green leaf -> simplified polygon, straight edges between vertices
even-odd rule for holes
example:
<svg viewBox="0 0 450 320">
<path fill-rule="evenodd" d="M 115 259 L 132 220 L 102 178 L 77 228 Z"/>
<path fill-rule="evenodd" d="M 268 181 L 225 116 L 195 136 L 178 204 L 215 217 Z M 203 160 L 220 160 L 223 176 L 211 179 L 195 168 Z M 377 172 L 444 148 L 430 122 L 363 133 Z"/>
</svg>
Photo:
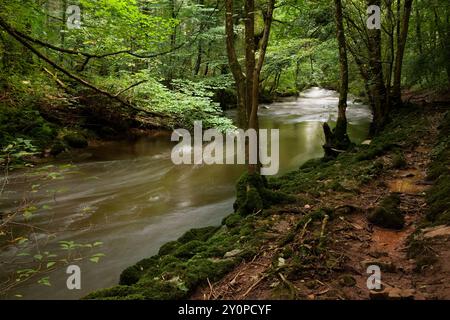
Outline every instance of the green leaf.
<svg viewBox="0 0 450 320">
<path fill-rule="evenodd" d="M 41 261 L 43 257 L 41 254 L 37 254 L 33 256 L 35 257 L 34 258 L 39 261 Z"/>
<path fill-rule="evenodd" d="M 51 286 L 50 280 L 49 277 L 45 277 L 41 278 L 38 282 L 40 284 L 46 286 Z"/>
</svg>

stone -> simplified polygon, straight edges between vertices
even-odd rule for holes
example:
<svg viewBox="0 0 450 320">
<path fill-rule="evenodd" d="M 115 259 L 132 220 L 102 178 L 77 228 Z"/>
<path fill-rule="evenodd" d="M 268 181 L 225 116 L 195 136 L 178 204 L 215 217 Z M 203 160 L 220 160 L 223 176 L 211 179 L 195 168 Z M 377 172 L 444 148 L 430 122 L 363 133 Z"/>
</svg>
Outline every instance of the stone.
<svg viewBox="0 0 450 320">
<path fill-rule="evenodd" d="M 381 201 L 380 205 L 372 210 L 368 217 L 369 222 L 380 227 L 391 229 L 402 229 L 405 223 L 404 217 L 399 207 L 400 203 L 400 198 L 398 194 L 392 193 Z"/>
<path fill-rule="evenodd" d="M 427 239 L 438 237 L 446 237 L 450 236 L 450 226 L 441 225 L 439 226 L 423 229 L 424 234 L 424 238 L 429 238 Z"/>
<path fill-rule="evenodd" d="M 243 251 L 239 249 L 235 249 L 231 251 L 225 253 L 224 257 L 225 259 L 227 258 L 231 258 L 235 257 L 241 253 Z"/>
<path fill-rule="evenodd" d="M 397 269 L 395 265 L 390 261 L 378 259 L 368 259 L 370 260 L 365 260 L 361 262 L 361 266 L 362 265 L 364 269 L 367 269 L 369 266 L 374 265 L 378 266 L 383 272 L 396 272 Z"/>
<path fill-rule="evenodd" d="M 370 295 L 370 299 L 375 300 L 408 300 L 415 299 L 415 290 L 411 289 L 403 289 L 387 286 L 386 286 L 381 290 L 370 290 L 369 297 Z"/>
<path fill-rule="evenodd" d="M 66 135 L 65 135 L 63 139 L 70 147 L 75 148 L 82 149 L 88 147 L 88 142 L 86 138 L 80 134 L 76 133 L 70 133 Z"/>
<path fill-rule="evenodd" d="M 354 277 L 350 275 L 343 275 L 339 280 L 339 284 L 344 287 L 352 287 L 356 285 L 356 281 Z"/>
</svg>

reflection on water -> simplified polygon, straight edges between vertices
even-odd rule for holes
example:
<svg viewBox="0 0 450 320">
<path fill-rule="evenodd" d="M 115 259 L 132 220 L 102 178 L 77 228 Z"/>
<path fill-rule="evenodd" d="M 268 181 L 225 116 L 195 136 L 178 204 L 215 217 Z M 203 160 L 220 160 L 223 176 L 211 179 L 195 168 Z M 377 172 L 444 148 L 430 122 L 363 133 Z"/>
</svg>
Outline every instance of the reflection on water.
<svg viewBox="0 0 450 320">
<path fill-rule="evenodd" d="M 142 139 L 136 142 L 116 142 L 88 149 L 83 156 L 83 160 L 77 162 L 75 172 L 66 175 L 64 179 L 51 181 L 45 189 L 33 194 L 33 200 L 37 207 L 50 203 L 50 208 L 38 211 L 34 219 L 37 226 L 36 237 L 48 238 L 43 230 L 55 234 L 45 246 L 45 250 L 58 252 L 58 241 L 71 240 L 82 243 L 104 242 L 100 251 L 106 255 L 98 264 L 87 261 L 80 263 L 82 274 L 82 290 L 67 291 L 65 270 L 58 270 L 50 274 L 51 288 L 31 283 L 13 292 L 22 294 L 26 299 L 67 299 L 78 298 L 96 289 L 111 286 L 117 283 L 121 271 L 141 259 L 155 254 L 163 243 L 175 239 L 190 228 L 219 224 L 222 218 L 232 211 L 235 182 L 245 167 L 234 165 L 189 165 L 173 166 L 170 157 L 171 148 L 175 145 L 170 140 L 170 135 L 163 134 L 156 137 Z M 337 120 L 337 96 L 335 92 L 317 88 L 312 88 L 299 97 L 261 107 L 260 118 L 260 128 L 280 128 L 280 173 L 295 169 L 306 160 L 322 156 L 322 122 Z M 350 138 L 355 142 L 361 142 L 367 134 L 371 114 L 366 106 L 349 104 L 348 113 Z M 8 189 L 1 200 L 0 210 L 8 211 L 21 201 L 24 192 L 33 182 L 33 178 L 21 174 L 11 177 Z M 18 250 L 10 247 L 0 254 L 0 281 L 19 266 L 10 263 Z M 49 197 L 49 190 L 59 190 L 54 197 Z"/>
</svg>

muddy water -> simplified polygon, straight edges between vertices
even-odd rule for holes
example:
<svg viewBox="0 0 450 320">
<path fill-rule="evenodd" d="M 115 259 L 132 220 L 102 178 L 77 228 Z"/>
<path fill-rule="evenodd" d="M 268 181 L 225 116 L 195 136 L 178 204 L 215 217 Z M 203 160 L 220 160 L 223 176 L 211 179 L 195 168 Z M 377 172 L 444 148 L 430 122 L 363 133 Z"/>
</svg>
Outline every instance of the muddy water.
<svg viewBox="0 0 450 320">
<path fill-rule="evenodd" d="M 40 170 L 44 172 L 64 171 L 62 177 L 52 175 L 44 180 L 22 173 L 11 176 L 6 191 L 1 198 L 0 211 L 10 210 L 24 201 L 32 202 L 38 209 L 32 216 L 36 228 L 30 238 L 38 240 L 39 248 L 30 240 L 19 248 L 11 246 L 0 252 L 0 280 L 5 280 L 12 271 L 28 267 L 15 263 L 18 253 L 25 251 L 55 254 L 60 258 L 68 253 L 60 248 L 60 241 L 73 241 L 84 244 L 100 241 L 104 244 L 92 250 L 88 248 L 79 250 L 79 254 L 87 257 L 99 252 L 105 255 L 97 264 L 87 259 L 73 262 L 81 267 L 82 289 L 69 291 L 66 285 L 67 276 L 63 267 L 48 274 L 51 286 L 37 284 L 38 278 L 12 290 L 9 297 L 19 294 L 28 299 L 76 299 L 94 290 L 117 284 L 120 271 L 141 259 L 155 254 L 163 243 L 175 239 L 191 228 L 219 224 L 223 217 L 232 212 L 235 182 L 243 170 L 243 166 L 217 165 L 190 165 L 174 166 L 169 156 L 173 145 L 167 133 L 133 142 L 115 142 L 86 150 L 73 162 L 74 168 L 60 167 L 57 162 L 54 167 Z M 322 156 L 323 136 L 321 126 L 324 121 L 332 121 L 336 119 L 337 96 L 335 92 L 313 87 L 298 97 L 261 107 L 260 118 L 260 128 L 280 128 L 280 173 L 294 169 L 309 159 Z M 370 120 L 370 112 L 366 106 L 350 103 L 348 109 L 349 133 L 353 141 L 360 142 L 366 137 Z M 34 184 L 41 184 L 34 193 L 26 192 Z M 69 258 L 77 259 L 76 253 Z"/>
</svg>

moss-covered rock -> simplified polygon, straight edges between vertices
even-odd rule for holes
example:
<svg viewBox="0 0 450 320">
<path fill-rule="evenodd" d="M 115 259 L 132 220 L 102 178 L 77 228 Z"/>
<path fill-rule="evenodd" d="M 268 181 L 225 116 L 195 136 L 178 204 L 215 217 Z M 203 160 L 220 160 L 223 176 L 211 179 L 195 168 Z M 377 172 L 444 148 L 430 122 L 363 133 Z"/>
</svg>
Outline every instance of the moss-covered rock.
<svg viewBox="0 0 450 320">
<path fill-rule="evenodd" d="M 66 145 L 61 141 L 57 141 L 51 146 L 50 150 L 50 154 L 53 156 L 56 156 L 60 154 L 66 150 Z"/>
<path fill-rule="evenodd" d="M 82 135 L 78 133 L 72 132 L 74 133 L 69 133 L 64 136 L 63 138 L 66 143 L 71 147 L 73 148 L 77 148 L 82 149 L 88 147 L 88 142 L 86 138 Z"/>
<path fill-rule="evenodd" d="M 181 243 L 185 243 L 189 242 L 193 240 L 205 241 L 209 239 L 216 231 L 218 231 L 219 227 L 215 227 L 213 226 L 211 227 L 197 228 L 189 230 L 177 240 L 177 241 Z"/>
<path fill-rule="evenodd" d="M 231 228 L 237 226 L 238 224 L 243 218 L 240 214 L 236 213 L 235 213 L 233 214 L 232 214 L 223 219 L 222 224 L 227 226 Z"/>
<path fill-rule="evenodd" d="M 240 178 L 236 186 L 236 200 L 233 206 L 235 211 L 236 212 L 242 215 L 246 215 L 258 212 L 275 204 L 292 202 L 296 198 L 283 192 L 270 190 L 268 187 L 268 183 L 265 177 L 256 173 L 254 174 L 244 173 Z"/>
<path fill-rule="evenodd" d="M 399 229 L 403 228 L 405 221 L 404 216 L 399 207 L 400 203 L 400 198 L 398 194 L 394 193 L 384 198 L 381 202 L 379 206 L 372 210 L 367 219 L 372 223 L 378 226 L 391 229 Z"/>
<path fill-rule="evenodd" d="M 354 277 L 350 275 L 342 275 L 339 280 L 339 284 L 344 287 L 352 287 L 356 285 L 356 281 Z"/>
<path fill-rule="evenodd" d="M 392 159 L 392 168 L 397 169 L 405 168 L 407 165 L 407 163 L 404 154 L 401 152 L 397 152 L 399 153 L 395 153 Z"/>
<path fill-rule="evenodd" d="M 428 179 L 434 180 L 434 185 L 427 191 L 426 196 L 428 207 L 427 219 L 435 224 L 445 224 L 450 225 L 450 142 L 450 112 L 447 112 L 440 127 L 440 131 L 437 143 L 433 151 L 433 155 L 432 162 L 429 169 L 428 175 Z"/>
</svg>

